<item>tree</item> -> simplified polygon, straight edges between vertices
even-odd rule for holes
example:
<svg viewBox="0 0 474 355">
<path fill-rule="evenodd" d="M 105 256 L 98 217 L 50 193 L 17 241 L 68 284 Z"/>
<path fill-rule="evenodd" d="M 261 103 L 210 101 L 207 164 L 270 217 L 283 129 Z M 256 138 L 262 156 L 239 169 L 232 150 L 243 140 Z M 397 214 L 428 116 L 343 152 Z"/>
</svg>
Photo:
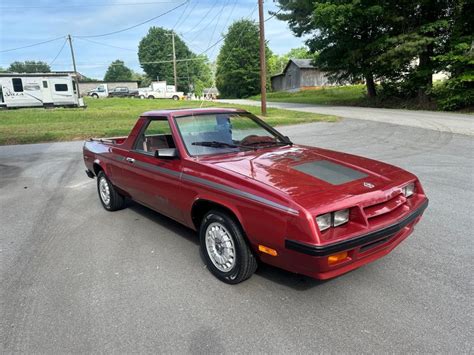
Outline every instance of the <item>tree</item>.
<svg viewBox="0 0 474 355">
<path fill-rule="evenodd" d="M 137 81 L 139 82 L 139 86 L 142 87 L 146 87 L 150 86 L 152 80 L 145 74 L 134 72 L 136 71 L 132 71 L 132 80 Z"/>
<path fill-rule="evenodd" d="M 290 27 L 297 36 L 307 35 L 311 36 L 307 43 L 311 50 L 319 52 L 317 64 L 332 74 L 333 78 L 343 80 L 365 78 L 369 98 L 376 94 L 375 80 L 394 83 L 399 86 L 403 84 L 404 88 L 400 91 L 423 98 L 429 93 L 432 85 L 432 74 L 441 68 L 435 58 L 443 53 L 450 34 L 450 26 L 457 4 L 466 0 L 386 0 L 382 2 L 378 0 L 279 0 L 280 8 L 285 11 L 276 15 L 279 19 L 288 21 Z"/>
<path fill-rule="evenodd" d="M 16 62 L 11 63 L 7 70 L 8 72 L 27 73 L 47 73 L 51 72 L 51 68 L 50 67 L 47 63 L 40 61 L 26 61 L 22 62 L 18 61 L 14 61 Z"/>
<path fill-rule="evenodd" d="M 124 62 L 118 59 L 114 61 L 109 65 L 109 66 L 104 77 L 104 81 L 127 81 L 132 80 L 132 70 L 126 66 L 125 66 Z"/>
<path fill-rule="evenodd" d="M 312 52 L 318 52 L 316 63 L 319 67 L 331 74 L 332 78 L 337 81 L 352 81 L 364 78 L 366 82 L 368 97 L 376 97 L 375 81 L 384 68 L 380 68 L 380 63 L 376 60 L 384 51 L 388 45 L 383 39 L 386 35 L 386 25 L 389 21 L 380 1 L 376 0 L 361 1 L 357 0 L 323 0 L 316 2 L 309 0 L 279 0 L 280 8 L 285 11 L 276 15 L 279 19 L 288 21 L 290 28 L 297 36 L 310 35 L 307 44 Z"/>
<path fill-rule="evenodd" d="M 391 22 L 386 24 L 387 34 L 385 40 L 388 45 L 385 52 L 380 56 L 379 61 L 384 63 L 388 71 L 395 67 L 397 74 L 395 79 L 404 83 L 402 90 L 410 96 L 417 96 L 422 100 L 426 100 L 433 84 L 432 77 L 435 72 L 445 68 L 440 61 L 436 61 L 436 57 L 444 54 L 447 49 L 446 44 L 450 41 L 456 10 L 462 2 L 458 0 L 391 0 L 384 9 L 389 15 Z M 386 72 L 386 77 L 390 78 L 390 74 Z"/>
<path fill-rule="evenodd" d="M 94 82 L 99 81 L 99 79 L 87 77 L 88 76 L 81 75 L 80 82 Z"/>
<path fill-rule="evenodd" d="M 217 58 L 216 79 L 216 85 L 222 97 L 235 97 L 239 98 L 251 96 L 260 92 L 259 28 L 255 22 L 248 20 L 240 20 L 233 23 L 229 28 L 224 41 Z M 266 58 L 270 58 L 272 54 L 266 45 Z"/>
<path fill-rule="evenodd" d="M 449 79 L 441 85 L 435 89 L 439 107 L 445 110 L 455 110 L 474 106 L 474 40 L 473 36 L 474 30 L 474 23 L 470 15 L 474 10 L 474 5 L 466 0 L 463 0 L 458 3 L 452 17 L 449 40 L 446 43 L 446 50 L 444 54 L 437 56 L 434 60 L 438 65 L 446 70 L 450 75 Z"/>
<path fill-rule="evenodd" d="M 166 80 L 168 84 L 173 85 L 174 79 L 172 57 L 172 31 L 159 27 L 151 27 L 145 37 L 140 41 L 138 55 L 141 66 L 148 77 L 154 80 Z M 198 56 L 189 49 L 184 41 L 175 33 L 175 48 L 177 63 L 177 74 L 178 90 L 185 91 L 193 90 L 194 83 L 198 80 L 210 86 L 212 82 L 212 79 L 208 61 L 206 56 Z"/>
</svg>

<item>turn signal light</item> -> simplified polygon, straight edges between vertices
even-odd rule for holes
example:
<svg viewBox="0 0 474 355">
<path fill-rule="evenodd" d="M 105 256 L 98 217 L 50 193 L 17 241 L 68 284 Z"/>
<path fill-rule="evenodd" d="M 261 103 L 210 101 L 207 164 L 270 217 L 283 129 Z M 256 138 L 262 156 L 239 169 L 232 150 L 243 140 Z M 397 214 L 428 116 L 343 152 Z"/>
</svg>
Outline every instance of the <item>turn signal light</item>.
<svg viewBox="0 0 474 355">
<path fill-rule="evenodd" d="M 331 255 L 328 258 L 328 264 L 332 265 L 333 264 L 337 263 L 346 259 L 347 259 L 348 255 L 348 253 L 346 252 L 342 252 L 337 254 Z"/>
<path fill-rule="evenodd" d="M 272 256 L 277 256 L 277 251 L 271 248 L 261 245 L 259 245 L 259 251 L 263 252 L 264 253 L 268 254 Z"/>
</svg>

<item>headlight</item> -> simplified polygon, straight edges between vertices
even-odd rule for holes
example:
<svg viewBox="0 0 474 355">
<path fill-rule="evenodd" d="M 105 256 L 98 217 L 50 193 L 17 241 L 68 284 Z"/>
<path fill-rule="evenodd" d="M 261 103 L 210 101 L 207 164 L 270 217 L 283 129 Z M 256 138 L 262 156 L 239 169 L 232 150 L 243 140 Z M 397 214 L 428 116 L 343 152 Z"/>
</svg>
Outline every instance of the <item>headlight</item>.
<svg viewBox="0 0 474 355">
<path fill-rule="evenodd" d="M 349 221 L 349 209 L 341 210 L 317 216 L 316 221 L 320 231 L 323 231 L 331 227 L 336 227 L 344 224 Z"/>
<path fill-rule="evenodd" d="M 411 183 L 402 188 L 403 195 L 408 198 L 409 197 L 413 195 L 415 190 L 415 183 Z"/>
<path fill-rule="evenodd" d="M 334 215 L 333 226 L 336 227 L 346 223 L 349 221 L 349 209 L 347 209 L 343 210 L 337 211 L 333 213 Z"/>
<path fill-rule="evenodd" d="M 322 231 L 327 229 L 332 226 L 331 225 L 332 217 L 332 213 L 327 213 L 316 217 L 316 221 L 318 225 L 320 231 Z"/>
</svg>

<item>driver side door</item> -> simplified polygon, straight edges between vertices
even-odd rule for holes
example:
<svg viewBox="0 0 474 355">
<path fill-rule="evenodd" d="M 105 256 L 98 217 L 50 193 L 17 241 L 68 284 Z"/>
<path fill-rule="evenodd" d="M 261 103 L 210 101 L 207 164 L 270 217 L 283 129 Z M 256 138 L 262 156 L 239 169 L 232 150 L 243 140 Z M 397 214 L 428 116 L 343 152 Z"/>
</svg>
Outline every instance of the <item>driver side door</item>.
<svg viewBox="0 0 474 355">
<path fill-rule="evenodd" d="M 156 118 L 150 118 L 142 131 L 138 136 L 134 144 L 133 149 L 128 152 L 124 158 L 123 171 L 122 176 L 129 193 L 134 200 L 176 220 L 183 221 L 183 215 L 178 205 L 179 201 L 178 199 L 181 182 L 181 177 L 182 163 L 179 157 L 171 158 L 155 157 L 155 150 L 176 148 L 169 124 L 166 117 L 158 117 Z"/>
</svg>

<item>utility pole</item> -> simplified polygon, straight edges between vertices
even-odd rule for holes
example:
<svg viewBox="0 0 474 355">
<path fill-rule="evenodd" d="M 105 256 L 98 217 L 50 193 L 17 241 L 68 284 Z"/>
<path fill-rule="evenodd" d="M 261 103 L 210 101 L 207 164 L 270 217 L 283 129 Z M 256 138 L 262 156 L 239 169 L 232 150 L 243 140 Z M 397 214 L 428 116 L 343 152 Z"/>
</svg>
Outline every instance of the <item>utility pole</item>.
<svg viewBox="0 0 474 355">
<path fill-rule="evenodd" d="M 177 91 L 177 76 L 176 61 L 175 44 L 175 34 L 173 30 L 172 35 L 172 40 L 173 58 L 173 65 L 174 79 L 175 91 Z"/>
<path fill-rule="evenodd" d="M 77 88 L 78 97 L 81 97 L 79 87 L 79 83 L 77 70 L 76 65 L 75 57 L 72 42 L 71 36 L 69 33 L 67 39 L 68 39 L 71 53 L 73 66 L 75 76 L 76 90 Z"/>
<path fill-rule="evenodd" d="M 259 42 L 260 49 L 260 67 L 261 89 L 261 114 L 265 117 L 267 113 L 266 96 L 266 66 L 265 47 L 264 18 L 263 0 L 258 0 L 259 12 L 260 44 Z"/>
</svg>

